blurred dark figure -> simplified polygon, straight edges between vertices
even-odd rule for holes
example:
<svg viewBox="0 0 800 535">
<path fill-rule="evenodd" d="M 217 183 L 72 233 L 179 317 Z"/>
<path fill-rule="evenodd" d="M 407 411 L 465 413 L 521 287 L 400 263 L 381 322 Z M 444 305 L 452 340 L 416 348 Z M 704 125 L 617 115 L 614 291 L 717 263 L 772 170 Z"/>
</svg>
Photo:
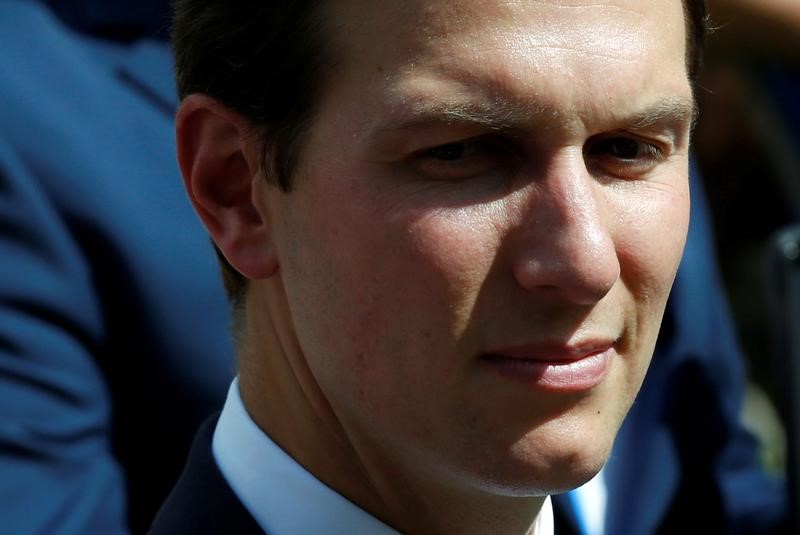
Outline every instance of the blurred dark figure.
<svg viewBox="0 0 800 535">
<path fill-rule="evenodd" d="M 800 221 L 800 3 L 795 0 L 709 0 L 713 26 L 717 28 L 709 38 L 705 72 L 699 97 L 702 112 L 695 136 L 695 149 L 709 195 L 719 247 L 721 265 L 746 352 L 753 361 L 754 377 L 771 392 L 775 393 L 774 381 L 766 364 L 770 339 L 765 287 L 769 284 L 764 267 L 771 237 L 777 229 Z"/>
<path fill-rule="evenodd" d="M 168 1 L 60 1 L 0 0 L 0 285 L 0 532 L 18 534 L 41 533 L 143 533 L 177 476 L 198 423 L 221 403 L 233 372 L 225 299 L 212 249 L 185 196 L 175 163 L 173 114 L 176 104 L 170 51 L 167 42 Z"/>
<path fill-rule="evenodd" d="M 797 426 L 800 377 L 796 372 L 800 362 L 792 361 L 790 340 L 797 340 L 798 320 L 790 312 L 800 306 L 791 290 L 798 272 L 790 254 L 785 257 L 781 240 L 791 238 L 790 226 L 800 224 L 800 3 L 795 0 L 708 0 L 715 32 L 709 40 L 706 71 L 699 96 L 703 112 L 696 133 L 695 147 L 710 196 L 714 224 L 718 235 L 721 266 L 742 341 L 758 391 L 762 388 L 780 409 L 786 432 L 769 420 L 764 401 L 752 404 L 750 420 L 765 440 L 764 459 L 773 470 L 787 470 L 792 492 L 793 532 L 800 532 L 800 430 Z"/>
</svg>

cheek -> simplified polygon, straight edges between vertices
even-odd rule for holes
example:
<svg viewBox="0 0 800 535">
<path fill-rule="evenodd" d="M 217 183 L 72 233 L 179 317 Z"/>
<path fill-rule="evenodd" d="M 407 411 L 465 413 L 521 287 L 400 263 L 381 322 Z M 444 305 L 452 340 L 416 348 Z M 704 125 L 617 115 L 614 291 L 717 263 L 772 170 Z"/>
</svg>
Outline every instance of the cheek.
<svg viewBox="0 0 800 535">
<path fill-rule="evenodd" d="M 313 359 L 319 354 L 349 359 L 362 368 L 376 372 L 401 365 L 401 360 L 392 356 L 412 353 L 421 344 L 433 344 L 431 332 L 440 338 L 453 331 L 458 308 L 455 295 L 463 295 L 478 267 L 468 250 L 475 242 L 467 237 L 472 226 L 462 219 L 429 214 L 415 216 L 411 210 L 400 217 L 386 212 L 359 210 L 359 206 L 375 206 L 352 199 L 347 209 L 332 210 L 330 201 L 303 212 L 314 215 L 303 220 L 290 222 L 293 241 L 289 244 L 284 273 L 291 278 L 286 284 L 294 321 L 308 358 Z"/>
<path fill-rule="evenodd" d="M 494 219 L 484 215 L 483 209 L 406 210 L 402 212 L 339 217 L 319 211 L 302 233 L 317 238 L 295 245 L 288 272 L 302 273 L 292 284 L 292 311 L 307 358 L 326 384 L 340 375 L 344 381 L 358 381 L 367 394 L 380 396 L 424 381 L 425 377 L 456 377 L 448 372 L 448 367 L 457 365 L 458 360 L 448 357 L 469 346 L 469 325 L 481 287 L 492 265 L 498 240 Z M 350 224 L 351 220 L 371 221 L 370 225 Z"/>
<path fill-rule="evenodd" d="M 629 362 L 634 367 L 625 379 L 632 399 L 639 387 L 650 361 L 654 349 L 667 300 L 682 254 L 688 228 L 689 214 L 688 182 L 680 181 L 680 187 L 665 187 L 661 185 L 647 185 L 636 198 L 636 202 L 625 204 L 628 208 L 620 210 L 622 231 L 617 238 L 617 248 L 621 269 L 621 279 L 623 287 L 630 297 L 630 331 L 622 351 L 636 357 Z"/>
<path fill-rule="evenodd" d="M 621 267 L 621 279 L 639 301 L 652 301 L 659 306 L 664 305 L 681 258 L 687 234 L 689 218 L 689 202 L 688 183 L 681 182 L 679 186 L 666 186 L 659 184 L 648 184 L 637 193 L 617 202 L 617 212 L 619 216 L 617 235 L 615 239 Z"/>
<path fill-rule="evenodd" d="M 406 225 L 408 238 L 406 255 L 414 269 L 415 280 L 424 294 L 434 291 L 440 292 L 439 298 L 445 300 L 455 316 L 467 315 L 471 312 L 494 261 L 501 238 L 495 218 L 489 217 L 483 209 L 463 209 L 442 210 L 415 218 Z M 458 321 L 452 317 L 450 321 Z"/>
</svg>

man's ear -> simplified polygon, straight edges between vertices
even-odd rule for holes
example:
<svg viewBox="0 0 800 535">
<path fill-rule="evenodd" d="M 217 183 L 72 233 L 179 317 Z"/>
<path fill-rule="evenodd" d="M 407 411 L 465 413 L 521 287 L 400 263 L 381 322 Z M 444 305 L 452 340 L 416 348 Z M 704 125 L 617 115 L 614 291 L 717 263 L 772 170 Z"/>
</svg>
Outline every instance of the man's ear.
<svg viewBox="0 0 800 535">
<path fill-rule="evenodd" d="M 194 93 L 184 99 L 177 112 L 176 125 L 178 160 L 187 192 L 194 207 L 219 249 L 231 265 L 247 278 L 260 279 L 269 277 L 277 271 L 278 263 L 270 232 L 269 216 L 264 209 L 266 202 L 253 203 L 256 195 L 253 185 L 263 179 L 260 174 L 259 152 L 256 139 L 248 129 L 248 124 L 240 115 L 209 96 Z"/>
</svg>

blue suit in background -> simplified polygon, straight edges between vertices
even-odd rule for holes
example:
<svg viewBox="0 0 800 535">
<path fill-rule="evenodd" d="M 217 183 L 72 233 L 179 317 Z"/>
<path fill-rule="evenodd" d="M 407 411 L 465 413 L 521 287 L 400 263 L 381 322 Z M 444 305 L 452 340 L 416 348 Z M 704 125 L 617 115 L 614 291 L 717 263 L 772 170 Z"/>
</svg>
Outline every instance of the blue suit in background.
<svg viewBox="0 0 800 535">
<path fill-rule="evenodd" d="M 60 1 L 0 0 L 0 351 L 0 533 L 119 533 L 144 531 L 178 475 L 195 429 L 203 418 L 221 405 L 234 369 L 227 330 L 227 308 L 210 243 L 186 199 L 174 160 L 173 115 L 176 104 L 168 46 L 164 41 L 141 36 L 163 35 L 166 1 Z M 622 429 L 606 471 L 609 500 L 607 535 L 633 535 L 698 529 L 698 515 L 711 522 L 717 533 L 762 533 L 777 525 L 786 507 L 781 487 L 759 472 L 755 444 L 738 423 L 744 373 L 714 265 L 702 197 L 695 194 L 689 243 L 668 310 L 658 351 L 642 391 Z M 558 496 L 559 534 L 574 530 L 571 506 Z"/>
<path fill-rule="evenodd" d="M 64 25 L 43 3 L 26 0 L 0 0 L 0 289 L 0 532 L 12 534 L 45 533 L 108 534 L 144 531 L 178 475 L 198 424 L 222 402 L 233 373 L 232 350 L 227 333 L 228 309 L 211 246 L 185 195 L 175 159 L 173 118 L 176 101 L 170 51 L 165 40 L 135 39 L 135 34 L 151 33 L 167 19 L 152 16 L 155 5 L 144 2 L 52 2 L 56 8 L 85 34 Z M 98 38 L 104 31 L 126 37 L 126 42 Z"/>
</svg>

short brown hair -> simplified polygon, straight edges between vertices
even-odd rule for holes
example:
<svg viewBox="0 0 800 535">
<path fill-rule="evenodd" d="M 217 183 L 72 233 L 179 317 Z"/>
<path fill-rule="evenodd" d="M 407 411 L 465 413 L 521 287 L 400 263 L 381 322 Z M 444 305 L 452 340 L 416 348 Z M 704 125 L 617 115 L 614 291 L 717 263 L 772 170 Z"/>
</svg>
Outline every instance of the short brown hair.
<svg viewBox="0 0 800 535">
<path fill-rule="evenodd" d="M 311 118 L 319 89 L 325 79 L 331 58 L 327 57 L 318 0 L 175 0 L 172 32 L 178 89 L 181 99 L 192 93 L 205 93 L 234 110 L 250 121 L 262 144 L 262 168 L 267 179 L 273 181 L 286 191 L 291 190 L 292 178 L 306 126 Z M 706 29 L 705 0 L 683 0 L 687 33 L 686 59 L 688 76 L 694 85 L 701 67 Z M 217 249 L 227 293 L 234 307 L 242 305 L 247 285 L 246 279 L 230 265 Z"/>
</svg>

